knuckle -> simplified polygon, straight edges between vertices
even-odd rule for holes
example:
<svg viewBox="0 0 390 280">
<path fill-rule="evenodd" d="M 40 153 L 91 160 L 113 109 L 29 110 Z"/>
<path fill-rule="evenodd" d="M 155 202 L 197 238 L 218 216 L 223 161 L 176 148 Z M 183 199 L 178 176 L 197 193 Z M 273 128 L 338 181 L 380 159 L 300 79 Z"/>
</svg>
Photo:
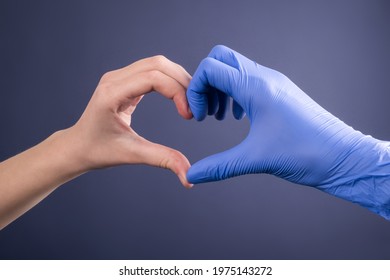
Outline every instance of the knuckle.
<svg viewBox="0 0 390 280">
<path fill-rule="evenodd" d="M 109 71 L 105 73 L 104 73 L 101 78 L 100 80 L 101 84 L 103 81 L 103 83 L 109 81 L 113 78 L 114 72 L 115 71 Z"/>
<path fill-rule="evenodd" d="M 172 171 L 177 171 L 178 167 L 179 166 L 181 161 L 181 157 L 179 153 L 178 152 L 173 150 L 169 150 L 166 156 L 166 157 L 163 158 L 160 163 L 160 167 L 167 169 L 174 170 Z"/>
<path fill-rule="evenodd" d="M 161 72 L 157 70 L 151 70 L 145 73 L 147 79 L 153 81 L 159 80 L 161 76 Z"/>
<path fill-rule="evenodd" d="M 168 60 L 165 56 L 161 55 L 156 55 L 151 58 L 151 61 L 154 67 L 159 69 L 160 68 L 165 66 Z"/>
<path fill-rule="evenodd" d="M 99 95 L 105 95 L 111 92 L 115 91 L 114 86 L 115 86 L 114 83 L 108 80 L 106 81 L 101 82 L 97 88 L 96 93 Z"/>
<path fill-rule="evenodd" d="M 220 44 L 215 46 L 214 46 L 211 51 L 211 53 L 216 54 L 214 53 L 218 53 L 227 52 L 225 51 L 230 50 L 225 46 Z"/>
<path fill-rule="evenodd" d="M 202 60 L 200 64 L 203 68 L 207 68 L 210 67 L 213 62 L 213 59 L 211 57 L 207 57 L 203 59 Z"/>
<path fill-rule="evenodd" d="M 169 157 L 165 157 L 159 160 L 161 161 L 158 163 L 158 167 L 165 169 L 172 169 L 171 166 L 171 159 Z"/>
</svg>

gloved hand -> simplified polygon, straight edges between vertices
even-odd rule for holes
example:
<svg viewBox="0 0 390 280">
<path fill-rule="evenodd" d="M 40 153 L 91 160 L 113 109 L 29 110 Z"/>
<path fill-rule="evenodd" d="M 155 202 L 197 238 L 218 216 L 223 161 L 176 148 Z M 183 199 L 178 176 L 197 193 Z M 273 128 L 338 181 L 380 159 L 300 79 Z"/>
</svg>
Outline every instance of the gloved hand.
<svg viewBox="0 0 390 280">
<path fill-rule="evenodd" d="M 199 121 L 205 118 L 207 113 L 223 120 L 231 97 L 234 101 L 233 106 L 233 115 L 238 119 L 242 117 L 244 111 L 250 120 L 250 132 L 243 142 L 229 150 L 208 157 L 194 164 L 187 173 L 187 180 L 193 184 L 226 179 L 235 176 L 252 173 L 269 173 L 295 183 L 312 186 L 338 197 L 357 203 L 390 220 L 390 156 L 389 143 L 380 141 L 355 130 L 328 112 L 315 102 L 283 74 L 263 66 L 224 46 L 216 46 L 200 64 L 194 75 L 187 91 L 188 102 L 195 119 Z"/>
</svg>

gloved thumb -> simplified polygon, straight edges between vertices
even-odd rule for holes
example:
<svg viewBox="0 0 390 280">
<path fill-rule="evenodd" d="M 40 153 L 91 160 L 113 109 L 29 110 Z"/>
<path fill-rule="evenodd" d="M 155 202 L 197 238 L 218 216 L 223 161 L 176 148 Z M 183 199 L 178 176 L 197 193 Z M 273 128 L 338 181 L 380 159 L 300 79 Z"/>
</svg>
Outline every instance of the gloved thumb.
<svg viewBox="0 0 390 280">
<path fill-rule="evenodd" d="M 248 161 L 247 154 L 245 151 L 245 147 L 243 143 L 223 152 L 209 156 L 197 162 L 188 170 L 187 175 L 187 179 L 189 183 L 195 184 L 208 182 L 221 180 L 236 176 L 245 174 L 250 173 L 250 165 Z"/>
</svg>

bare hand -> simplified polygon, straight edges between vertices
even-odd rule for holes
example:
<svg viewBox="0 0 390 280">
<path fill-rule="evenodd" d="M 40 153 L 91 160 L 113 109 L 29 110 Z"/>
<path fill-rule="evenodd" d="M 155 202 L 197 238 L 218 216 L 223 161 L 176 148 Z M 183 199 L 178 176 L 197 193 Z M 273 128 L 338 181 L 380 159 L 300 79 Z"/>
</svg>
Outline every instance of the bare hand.
<svg viewBox="0 0 390 280">
<path fill-rule="evenodd" d="M 182 67 L 161 56 L 156 56 L 138 61 L 124 68 L 106 73 L 101 79 L 85 111 L 77 123 L 68 131 L 78 143 L 81 153 L 80 163 L 84 165 L 86 170 L 124 164 L 145 164 L 170 169 L 178 176 L 182 184 L 187 187 L 191 186 L 186 179 L 186 173 L 190 165 L 186 157 L 178 151 L 162 145 L 150 142 L 136 133 L 131 127 L 131 117 L 136 107 L 144 95 L 152 91 L 156 91 L 168 98 L 173 100 L 180 115 L 187 119 L 193 118 L 186 99 L 185 93 L 190 81 L 191 77 Z"/>
</svg>

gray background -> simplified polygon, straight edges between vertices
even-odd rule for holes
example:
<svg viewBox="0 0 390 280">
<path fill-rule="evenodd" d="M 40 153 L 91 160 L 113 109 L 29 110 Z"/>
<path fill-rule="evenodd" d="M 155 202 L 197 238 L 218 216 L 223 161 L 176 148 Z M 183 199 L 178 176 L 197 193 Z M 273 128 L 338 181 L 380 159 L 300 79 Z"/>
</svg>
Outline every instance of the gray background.
<svg viewBox="0 0 390 280">
<path fill-rule="evenodd" d="M 215 44 L 225 44 L 262 64 L 283 72 L 326 109 L 357 129 L 383 140 L 390 139 L 389 117 L 390 37 L 390 5 L 386 1 L 98 1 L 0 1 L 0 161 L 5 159 L 41 141 L 55 131 L 72 125 L 81 115 L 103 72 L 121 67 L 141 58 L 161 53 L 193 73 L 201 60 Z M 165 170 L 144 166 L 125 166 L 88 173 L 66 184 L 29 212 L 0 232 L 0 259 L 291 259 L 390 258 L 390 223 L 360 207 L 309 188 L 292 184 L 268 175 L 252 175 L 197 186 L 190 191 L 183 188 L 173 174 Z M 145 98 L 136 111 L 133 121 L 135 130 L 145 137 L 181 150 L 192 162 L 237 144 L 245 137 L 249 126 L 247 120 L 235 121 L 230 115 L 223 123 L 210 118 L 201 123 L 183 120 L 178 116 L 172 103 L 154 93 Z"/>
</svg>

